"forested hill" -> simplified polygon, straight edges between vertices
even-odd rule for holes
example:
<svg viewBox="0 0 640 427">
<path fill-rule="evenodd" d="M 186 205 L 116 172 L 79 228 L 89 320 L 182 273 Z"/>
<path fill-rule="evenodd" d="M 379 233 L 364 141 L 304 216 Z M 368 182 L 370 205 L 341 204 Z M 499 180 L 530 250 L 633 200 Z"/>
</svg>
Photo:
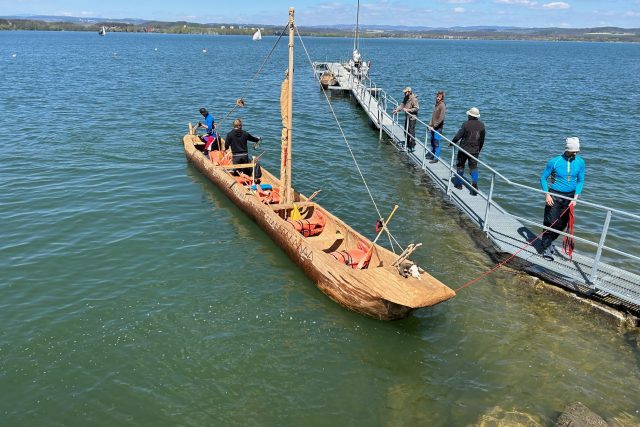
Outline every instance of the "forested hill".
<svg viewBox="0 0 640 427">
<path fill-rule="evenodd" d="M 453 39 L 529 40 L 582 41 L 640 42 L 640 28 L 628 29 L 613 27 L 587 28 L 541 28 L 495 27 L 491 26 L 440 28 L 392 26 L 378 26 L 372 25 L 360 27 L 360 37 L 379 38 L 383 37 L 400 38 Z M 175 34 L 246 35 L 252 34 L 259 27 L 264 35 L 280 34 L 282 27 L 256 24 L 238 24 L 220 23 L 202 24 L 179 21 L 175 22 L 147 21 L 136 19 L 105 20 L 67 17 L 41 16 L 37 17 L 0 17 L 0 30 L 80 31 L 97 31 L 104 25 L 108 32 L 151 32 Z M 334 37 L 351 37 L 353 33 L 353 26 L 338 25 L 334 26 L 300 26 L 299 31 L 304 35 Z"/>
</svg>

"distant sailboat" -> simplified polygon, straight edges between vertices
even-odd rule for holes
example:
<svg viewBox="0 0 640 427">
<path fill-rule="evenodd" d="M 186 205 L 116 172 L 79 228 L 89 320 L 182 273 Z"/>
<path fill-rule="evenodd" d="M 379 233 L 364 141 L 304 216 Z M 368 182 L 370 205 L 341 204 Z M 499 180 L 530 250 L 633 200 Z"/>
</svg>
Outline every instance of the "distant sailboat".
<svg viewBox="0 0 640 427">
<path fill-rule="evenodd" d="M 102 26 L 98 33 L 99 33 L 100 36 L 105 36 L 106 34 L 106 30 L 105 26 Z"/>
<path fill-rule="evenodd" d="M 262 38 L 260 29 L 258 29 L 253 35 L 253 40 L 256 41 L 260 41 Z"/>
</svg>

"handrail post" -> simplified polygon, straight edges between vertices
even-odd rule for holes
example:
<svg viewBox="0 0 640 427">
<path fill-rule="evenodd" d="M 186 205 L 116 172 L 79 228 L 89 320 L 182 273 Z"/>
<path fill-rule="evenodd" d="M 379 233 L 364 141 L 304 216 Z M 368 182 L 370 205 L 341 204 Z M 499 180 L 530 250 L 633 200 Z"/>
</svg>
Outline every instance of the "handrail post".
<svg viewBox="0 0 640 427">
<path fill-rule="evenodd" d="M 426 169 L 427 151 L 427 142 L 429 134 L 429 131 L 427 126 L 426 130 L 425 137 L 423 144 L 423 148 L 422 165 L 422 169 Z"/>
<path fill-rule="evenodd" d="M 603 246 L 606 238 L 612 215 L 611 210 L 607 210 L 607 213 L 603 227 L 594 262 L 590 278 L 590 282 L 595 285 L 595 280 L 597 279 L 598 267 L 601 256 Z"/>
<path fill-rule="evenodd" d="M 399 142 L 395 140 L 395 134 L 394 132 L 396 127 L 399 127 L 398 118 L 398 114 L 396 111 L 394 114 L 393 112 L 392 123 L 392 130 L 391 135 L 392 133 L 392 139 L 394 142 L 395 143 Z"/>
<path fill-rule="evenodd" d="M 451 186 L 453 174 L 453 170 L 455 157 L 455 147 L 453 147 L 451 157 L 449 171 L 449 177 L 447 185 L 446 194 L 450 196 L 451 194 Z"/>
<path fill-rule="evenodd" d="M 404 141 L 403 148 L 406 152 L 407 149 L 408 141 L 408 135 L 409 119 L 406 112 L 405 112 L 404 136 Z"/>
<path fill-rule="evenodd" d="M 495 173 L 492 173 L 491 177 L 491 181 L 489 193 L 484 217 L 483 228 L 483 232 L 488 232 L 489 226 L 488 228 L 489 213 L 494 189 L 495 177 Z"/>
</svg>

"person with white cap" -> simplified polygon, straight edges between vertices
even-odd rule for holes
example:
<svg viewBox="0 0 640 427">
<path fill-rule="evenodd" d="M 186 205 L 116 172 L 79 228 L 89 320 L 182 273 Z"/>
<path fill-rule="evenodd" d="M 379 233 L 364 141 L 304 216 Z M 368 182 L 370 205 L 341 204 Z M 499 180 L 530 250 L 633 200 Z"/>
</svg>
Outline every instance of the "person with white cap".
<svg viewBox="0 0 640 427">
<path fill-rule="evenodd" d="M 457 176 L 454 177 L 454 186 L 458 189 L 462 189 L 463 178 L 465 165 L 468 161 L 473 188 L 469 194 L 476 196 L 478 188 L 478 175 L 477 160 L 485 142 L 485 133 L 486 135 L 485 125 L 479 120 L 480 112 L 478 108 L 473 107 L 467 111 L 467 116 L 468 120 L 464 122 L 459 130 L 452 140 L 452 142 L 457 144 L 461 140 L 459 146 L 462 150 L 458 150 L 456 167 Z"/>
<path fill-rule="evenodd" d="M 569 221 L 569 207 L 574 206 L 583 189 L 585 170 L 585 161 L 576 154 L 580 151 L 580 140 L 576 137 L 567 137 L 565 141 L 565 149 L 564 153 L 551 159 L 547 164 L 541 176 L 541 187 L 546 193 L 545 197 L 546 201 L 543 224 L 555 230 L 564 231 Z M 546 259 L 552 261 L 555 250 L 551 243 L 560 235 L 554 231 L 545 230 L 542 237 L 542 256 Z"/>
<path fill-rule="evenodd" d="M 403 91 L 404 95 L 402 103 L 391 112 L 394 114 L 400 111 L 404 111 L 406 113 L 405 122 L 406 144 L 408 152 L 413 152 L 415 147 L 415 131 L 417 118 L 419 107 L 417 96 L 412 91 L 411 87 L 405 87 Z"/>
</svg>

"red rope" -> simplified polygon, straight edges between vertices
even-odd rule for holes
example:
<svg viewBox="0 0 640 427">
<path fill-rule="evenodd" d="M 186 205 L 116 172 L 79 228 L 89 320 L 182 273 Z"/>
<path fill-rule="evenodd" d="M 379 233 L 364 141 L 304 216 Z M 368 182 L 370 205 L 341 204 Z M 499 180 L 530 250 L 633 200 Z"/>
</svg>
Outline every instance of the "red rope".
<svg viewBox="0 0 640 427">
<path fill-rule="evenodd" d="M 563 241 L 563 249 L 565 253 L 569 256 L 570 260 L 572 260 L 572 256 L 575 246 L 575 241 L 573 237 L 574 233 L 574 205 L 570 205 L 569 210 L 568 233 L 571 236 L 564 236 Z"/>
<path fill-rule="evenodd" d="M 543 232 L 536 236 L 536 238 L 527 243 L 527 244 L 519 249 L 513 254 L 498 264 L 488 271 L 473 279 L 453 291 L 457 292 L 475 283 L 485 277 L 494 272 L 507 263 L 520 253 L 542 237 L 547 230 L 543 230 Z M 573 207 L 569 206 L 549 227 L 551 228 L 554 224 L 564 216 L 567 211 L 573 212 Z M 573 216 L 571 213 L 570 222 L 572 228 L 573 225 Z M 573 234 L 573 230 L 571 227 L 571 234 Z"/>
</svg>

